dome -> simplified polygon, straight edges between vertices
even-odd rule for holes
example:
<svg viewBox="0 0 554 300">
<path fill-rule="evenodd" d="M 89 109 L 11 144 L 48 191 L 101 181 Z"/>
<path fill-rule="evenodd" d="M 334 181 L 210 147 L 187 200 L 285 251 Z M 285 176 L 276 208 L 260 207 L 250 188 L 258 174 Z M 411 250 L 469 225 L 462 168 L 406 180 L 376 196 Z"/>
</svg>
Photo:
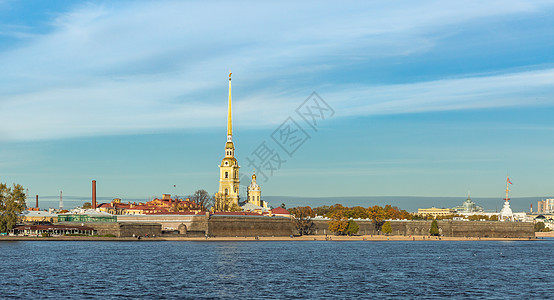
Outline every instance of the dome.
<svg viewBox="0 0 554 300">
<path fill-rule="evenodd" d="M 508 201 L 505 201 L 504 205 L 500 212 L 500 218 L 502 219 L 506 218 L 511 219 L 513 218 L 513 214 L 512 210 Z"/>
<path fill-rule="evenodd" d="M 226 142 L 225 149 L 233 149 L 234 151 L 234 146 L 233 142 Z"/>
</svg>

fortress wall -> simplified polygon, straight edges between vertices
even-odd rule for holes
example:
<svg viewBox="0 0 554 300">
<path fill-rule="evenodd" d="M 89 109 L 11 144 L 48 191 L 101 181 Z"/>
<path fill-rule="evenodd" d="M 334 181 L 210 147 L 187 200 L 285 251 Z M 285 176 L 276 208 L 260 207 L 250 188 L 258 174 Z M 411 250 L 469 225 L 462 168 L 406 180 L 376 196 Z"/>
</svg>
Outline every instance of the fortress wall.
<svg viewBox="0 0 554 300">
<path fill-rule="evenodd" d="M 365 221 L 356 221 L 357 225 L 358 223 L 359 229 L 358 234 L 361 235 L 376 235 L 377 233 L 374 229 L 374 225 L 372 221 L 367 220 L 367 221 L 363 220 Z M 328 224 L 329 220 L 314 220 L 314 230 L 313 234 L 318 235 L 323 235 L 327 234 L 329 235 L 333 235 L 333 233 L 328 231 Z"/>
<path fill-rule="evenodd" d="M 207 231 L 207 226 L 205 222 L 207 218 L 206 215 L 121 215 L 117 217 L 117 221 L 123 223 L 131 222 L 132 223 L 157 223 L 162 225 L 162 230 L 179 230 L 180 227 L 185 226 L 187 231 Z"/>
<path fill-rule="evenodd" d="M 185 226 L 186 230 L 181 233 L 187 236 L 201 236 L 205 234 L 222 237 L 229 236 L 289 236 L 297 232 L 291 219 L 276 217 L 249 217 L 227 216 L 213 216 L 209 217 L 201 215 L 183 217 L 173 216 L 165 219 L 161 217 L 153 218 L 141 218 L 141 222 L 134 222 L 130 219 L 124 222 L 112 223 L 85 223 L 97 230 L 99 235 L 112 234 L 118 237 L 128 237 L 134 235 L 151 235 L 161 236 L 162 229 L 173 225 L 177 231 L 179 225 Z M 480 237 L 501 238 L 505 237 L 516 238 L 535 237 L 533 223 L 486 221 L 455 221 L 445 220 L 437 222 L 442 235 L 448 237 Z M 421 221 L 391 221 L 392 235 L 408 236 L 413 235 L 428 235 L 432 221 Z M 378 235 L 382 233 L 376 231 L 373 222 L 368 220 L 356 221 L 359 227 L 358 235 Z M 314 225 L 314 235 L 334 234 L 328 231 L 328 220 L 315 220 Z"/>
<path fill-rule="evenodd" d="M 489 237 L 494 238 L 513 237 L 518 238 L 535 237 L 533 223 L 525 222 L 509 222 L 487 221 L 462 221 L 440 220 L 437 222 L 442 235 L 448 237 Z M 399 235 L 403 236 L 416 235 L 428 235 L 432 221 L 416 221 L 391 221 L 392 235 Z M 355 222 L 359 225 L 359 235 L 374 235 L 383 234 L 376 231 L 373 222 L 364 220 Z M 331 234 L 328 229 L 328 220 L 315 220 L 314 234 Z"/>
<path fill-rule="evenodd" d="M 98 235 L 104 235 L 111 234 L 117 237 L 120 237 L 120 224 L 118 223 L 85 223 L 85 226 L 89 226 L 94 228 L 97 232 Z"/>
<path fill-rule="evenodd" d="M 120 237 L 132 237 L 133 235 L 138 236 L 143 236 L 147 235 L 151 237 L 156 236 L 161 236 L 162 228 L 160 224 L 152 223 L 122 223 L 120 226 Z"/>
<path fill-rule="evenodd" d="M 132 237 L 133 235 L 138 236 L 161 236 L 161 225 L 157 223 L 85 223 L 85 226 L 89 226 L 94 228 L 97 232 L 98 235 L 104 235 L 109 234 L 113 235 L 117 237 Z"/>
<path fill-rule="evenodd" d="M 294 225 L 289 218 L 275 217 L 239 217 L 217 216 L 211 216 L 208 222 L 208 235 L 219 237 L 228 236 L 289 236 L 295 233 Z"/>
</svg>

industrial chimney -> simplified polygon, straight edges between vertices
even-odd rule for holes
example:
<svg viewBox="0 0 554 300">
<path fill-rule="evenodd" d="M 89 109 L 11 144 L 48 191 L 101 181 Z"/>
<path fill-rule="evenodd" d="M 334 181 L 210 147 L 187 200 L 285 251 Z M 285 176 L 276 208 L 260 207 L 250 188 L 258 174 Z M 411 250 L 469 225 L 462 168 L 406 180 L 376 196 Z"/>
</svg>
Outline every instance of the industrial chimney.
<svg viewBox="0 0 554 300">
<path fill-rule="evenodd" d="M 96 180 L 93 180 L 92 183 L 92 209 L 96 209 L 97 204 L 96 199 Z"/>
<path fill-rule="evenodd" d="M 38 210 L 39 206 L 39 197 L 40 196 L 36 195 L 36 207 Z"/>
</svg>

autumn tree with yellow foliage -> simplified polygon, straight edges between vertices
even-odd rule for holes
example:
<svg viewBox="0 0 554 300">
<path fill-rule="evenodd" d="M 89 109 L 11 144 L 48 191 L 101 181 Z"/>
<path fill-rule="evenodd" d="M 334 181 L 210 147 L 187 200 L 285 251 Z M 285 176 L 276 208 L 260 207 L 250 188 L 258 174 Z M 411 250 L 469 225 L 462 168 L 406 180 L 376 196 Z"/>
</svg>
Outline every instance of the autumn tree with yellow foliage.
<svg viewBox="0 0 554 300">
<path fill-rule="evenodd" d="M 345 234 L 348 228 L 349 224 L 348 219 L 345 214 L 344 211 L 340 210 L 341 211 L 337 211 L 331 216 L 331 220 L 328 225 L 329 231 L 333 232 L 336 235 L 340 235 Z"/>
</svg>

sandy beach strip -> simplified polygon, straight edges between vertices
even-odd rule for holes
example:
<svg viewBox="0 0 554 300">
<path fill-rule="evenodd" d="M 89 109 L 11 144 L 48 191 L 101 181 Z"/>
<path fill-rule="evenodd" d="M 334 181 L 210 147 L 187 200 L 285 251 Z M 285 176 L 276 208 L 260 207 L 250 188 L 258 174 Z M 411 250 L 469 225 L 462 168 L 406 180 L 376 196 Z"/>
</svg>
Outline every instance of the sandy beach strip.
<svg viewBox="0 0 554 300">
<path fill-rule="evenodd" d="M 13 237 L 15 236 L 0 237 L 0 241 L 188 241 L 207 242 L 230 241 L 238 242 L 243 241 L 335 241 L 518 241 L 541 240 L 536 238 L 488 238 L 466 237 L 443 237 L 417 236 L 386 236 L 382 235 L 372 236 L 336 236 L 314 235 L 296 236 L 291 238 L 290 236 L 268 237 L 209 237 L 211 238 L 199 237 L 142 237 L 141 239 L 130 237 L 116 238 L 118 237 L 70 236 L 46 237 Z"/>
</svg>

